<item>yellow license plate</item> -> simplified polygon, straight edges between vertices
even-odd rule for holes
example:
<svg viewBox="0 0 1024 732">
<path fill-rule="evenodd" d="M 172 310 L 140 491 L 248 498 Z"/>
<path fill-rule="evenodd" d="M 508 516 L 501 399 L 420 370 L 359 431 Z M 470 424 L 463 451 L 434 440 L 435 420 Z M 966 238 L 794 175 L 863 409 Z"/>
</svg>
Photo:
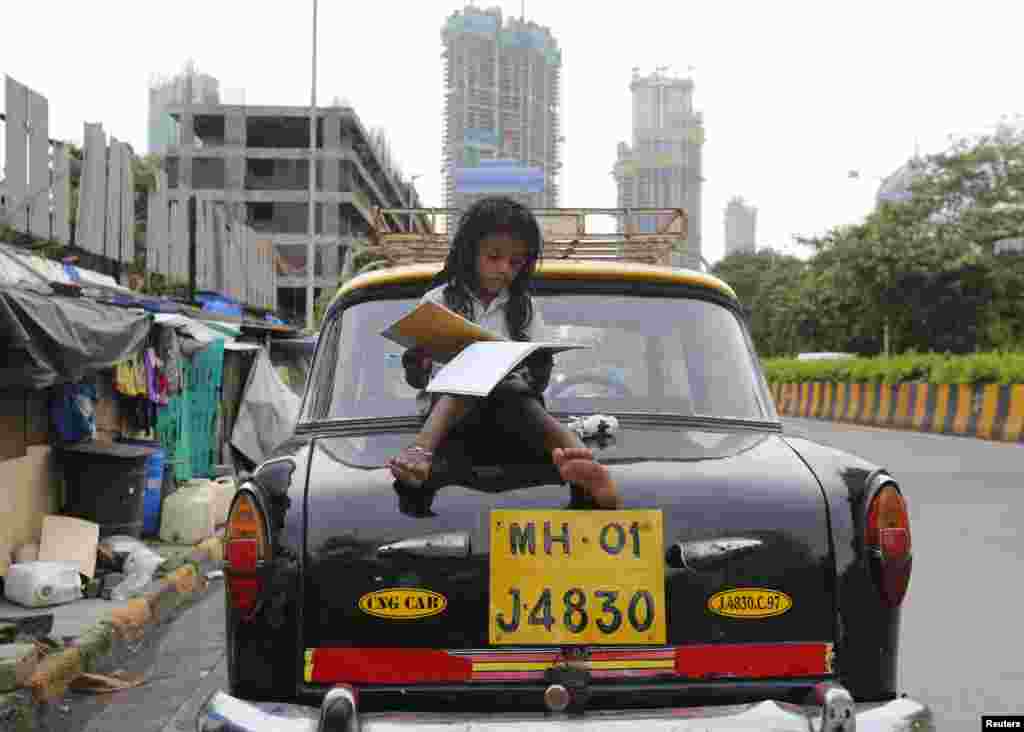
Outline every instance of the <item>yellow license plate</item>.
<svg viewBox="0 0 1024 732">
<path fill-rule="evenodd" d="M 666 640 L 662 511 L 658 510 L 590 511 L 532 510 L 496 510 L 491 512 L 489 642 L 502 645 L 535 644 L 573 645 L 664 644 Z"/>
</svg>

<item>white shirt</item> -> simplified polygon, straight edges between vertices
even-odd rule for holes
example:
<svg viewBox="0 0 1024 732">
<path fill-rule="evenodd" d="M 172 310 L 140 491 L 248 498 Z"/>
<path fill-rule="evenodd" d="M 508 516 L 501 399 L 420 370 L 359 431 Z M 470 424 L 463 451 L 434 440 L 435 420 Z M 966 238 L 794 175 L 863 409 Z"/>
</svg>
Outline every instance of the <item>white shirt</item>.
<svg viewBox="0 0 1024 732">
<path fill-rule="evenodd" d="M 469 319 L 486 329 L 499 334 L 511 340 L 511 335 L 507 326 L 506 311 L 510 297 L 507 289 L 503 289 L 487 306 L 474 294 L 469 294 L 473 315 Z M 531 323 L 527 330 L 527 335 L 530 341 L 543 341 L 545 329 L 539 310 L 534 302 L 533 315 Z M 441 285 L 426 292 L 420 302 L 431 302 L 447 307 L 444 296 L 444 291 L 447 285 Z"/>
</svg>

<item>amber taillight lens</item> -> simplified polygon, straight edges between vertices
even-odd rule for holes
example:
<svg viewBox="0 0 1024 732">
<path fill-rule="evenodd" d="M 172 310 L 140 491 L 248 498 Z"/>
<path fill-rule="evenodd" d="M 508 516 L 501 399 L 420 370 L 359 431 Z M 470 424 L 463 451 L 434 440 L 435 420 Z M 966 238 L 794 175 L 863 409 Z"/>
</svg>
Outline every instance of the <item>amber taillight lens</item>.
<svg viewBox="0 0 1024 732">
<path fill-rule="evenodd" d="M 253 495 L 245 491 L 240 491 L 233 502 L 228 518 L 225 536 L 226 583 L 231 606 L 237 610 L 242 618 L 247 620 L 252 617 L 262 590 L 262 581 L 259 570 L 263 562 L 269 559 L 270 549 L 266 529 L 266 522 Z"/>
<path fill-rule="evenodd" d="M 904 598 L 910 578 L 912 559 L 909 516 L 905 500 L 895 483 L 888 483 L 881 488 L 872 500 L 868 512 L 865 530 L 865 544 L 879 590 L 884 603 L 891 608 L 898 607 Z"/>
</svg>

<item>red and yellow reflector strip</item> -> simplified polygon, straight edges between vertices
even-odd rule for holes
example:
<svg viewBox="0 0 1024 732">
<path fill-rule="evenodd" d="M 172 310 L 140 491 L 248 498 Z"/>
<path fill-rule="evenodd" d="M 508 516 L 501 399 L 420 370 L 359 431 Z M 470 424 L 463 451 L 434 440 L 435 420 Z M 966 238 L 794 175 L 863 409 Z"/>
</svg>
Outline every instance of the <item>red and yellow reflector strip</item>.
<svg viewBox="0 0 1024 732">
<path fill-rule="evenodd" d="M 694 679 L 721 678 L 751 679 L 786 678 L 832 674 L 833 643 L 751 643 L 747 644 L 709 644 L 677 647 L 676 652 L 676 672 L 678 676 Z"/>
<path fill-rule="evenodd" d="M 821 643 L 706 644 L 650 649 L 591 649 L 587 659 L 568 660 L 559 649 L 499 652 L 460 651 L 390 648 L 308 648 L 305 653 L 305 682 L 310 683 L 392 684 L 497 682 L 542 680 L 547 670 L 556 664 L 565 662 L 588 671 L 593 679 L 669 678 L 690 680 L 792 678 L 828 675 L 833 673 L 833 644 Z"/>
<path fill-rule="evenodd" d="M 673 649 L 668 649 L 619 651 L 613 650 L 592 650 L 588 659 L 571 662 L 574 666 L 589 671 L 593 678 L 649 677 L 663 675 L 674 675 L 675 653 Z M 472 654 L 473 681 L 504 681 L 533 680 L 542 678 L 547 670 L 564 659 L 560 651 L 553 651 Z"/>
</svg>

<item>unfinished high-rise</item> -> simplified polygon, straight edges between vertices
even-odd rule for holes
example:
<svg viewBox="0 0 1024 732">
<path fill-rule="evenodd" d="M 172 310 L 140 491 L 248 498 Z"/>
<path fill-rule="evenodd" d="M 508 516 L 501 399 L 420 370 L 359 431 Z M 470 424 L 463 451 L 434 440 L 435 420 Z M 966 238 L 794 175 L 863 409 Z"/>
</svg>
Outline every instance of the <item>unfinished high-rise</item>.
<svg viewBox="0 0 1024 732">
<path fill-rule="evenodd" d="M 167 111 L 172 106 L 180 106 L 189 103 L 197 105 L 220 104 L 220 83 L 215 77 L 198 72 L 193 62 L 189 61 L 182 72 L 172 77 L 156 76 L 152 79 L 149 89 L 149 110 L 147 140 L 147 154 L 165 155 L 168 146 L 176 144 L 176 123 Z"/>
<path fill-rule="evenodd" d="M 725 209 L 724 221 L 725 231 L 725 256 L 737 253 L 754 253 L 756 248 L 756 219 L 757 209 L 745 203 L 742 197 L 733 197 L 728 203 Z"/>
<path fill-rule="evenodd" d="M 206 104 L 169 105 L 167 112 L 175 124 L 175 144 L 168 146 L 164 162 L 171 205 L 183 206 L 193 195 L 200 200 L 222 202 L 235 220 L 244 222 L 272 249 L 276 272 L 278 313 L 299 320 L 306 309 L 309 241 L 314 241 L 314 298 L 325 288 L 333 290 L 342 276 L 351 250 L 366 243 L 376 208 L 401 208 L 419 205 L 419 196 L 402 172 L 381 129 L 366 129 L 352 107 L 318 107 L 316 114 L 315 153 L 310 152 L 310 109 L 306 107 Z M 311 156 L 314 166 L 313 236 L 309 230 Z M 394 215 L 390 222 L 400 229 L 412 223 Z"/>
<path fill-rule="evenodd" d="M 699 268 L 702 258 L 702 150 L 704 139 L 703 114 L 693 109 L 694 82 L 690 79 L 669 76 L 663 68 L 648 76 L 641 76 L 638 69 L 634 69 L 630 86 L 632 97 L 632 144 L 619 143 L 613 175 L 617 186 L 617 205 L 621 208 L 684 208 L 688 217 L 687 251 L 680 252 L 676 260 L 680 266 Z M 652 232 L 661 223 L 653 217 L 638 217 L 639 231 Z"/>
<path fill-rule="evenodd" d="M 560 126 L 560 90 L 561 52 L 549 29 L 520 18 L 503 19 L 500 8 L 480 9 L 469 6 L 449 16 L 442 29 L 445 89 L 442 162 L 445 207 L 463 209 L 485 192 L 459 184 L 459 176 L 468 169 L 494 170 L 485 187 L 511 196 L 532 208 L 558 207 L 561 135 Z M 526 183 L 528 175 L 517 172 L 519 167 L 530 170 L 536 184 Z"/>
</svg>

